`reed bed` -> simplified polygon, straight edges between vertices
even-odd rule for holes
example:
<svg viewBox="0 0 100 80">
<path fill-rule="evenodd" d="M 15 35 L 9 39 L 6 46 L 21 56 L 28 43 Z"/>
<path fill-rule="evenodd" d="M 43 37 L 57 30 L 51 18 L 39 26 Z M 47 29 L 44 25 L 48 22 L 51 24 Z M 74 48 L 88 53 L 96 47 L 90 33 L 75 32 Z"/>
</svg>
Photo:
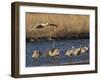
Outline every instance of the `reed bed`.
<svg viewBox="0 0 100 80">
<path fill-rule="evenodd" d="M 66 14 L 62 14 L 46 13 L 28 13 L 27 11 L 26 16 L 26 37 L 28 38 L 32 37 L 33 38 L 48 37 L 66 37 L 74 35 L 85 35 L 89 34 L 89 16 L 87 15 L 76 15 Z M 47 22 L 53 24 L 54 24 L 58 25 L 57 29 L 56 27 L 53 27 L 51 26 L 39 29 L 35 29 L 31 30 L 36 24 L 46 23 Z"/>
</svg>

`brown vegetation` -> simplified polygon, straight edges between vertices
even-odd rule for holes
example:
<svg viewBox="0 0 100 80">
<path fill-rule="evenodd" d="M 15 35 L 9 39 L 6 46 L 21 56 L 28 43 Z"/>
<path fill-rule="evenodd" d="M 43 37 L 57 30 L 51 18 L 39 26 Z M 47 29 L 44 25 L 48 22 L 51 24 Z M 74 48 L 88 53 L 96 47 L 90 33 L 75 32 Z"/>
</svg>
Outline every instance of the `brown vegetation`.
<svg viewBox="0 0 100 80">
<path fill-rule="evenodd" d="M 51 37 L 49 36 L 54 37 L 66 37 L 74 35 L 85 35 L 89 34 L 89 16 L 87 15 L 78 15 L 64 14 L 60 14 L 44 13 L 26 13 L 26 37 L 28 38 L 32 37 L 32 38 L 47 37 Z M 47 22 L 53 24 L 55 24 L 59 26 L 56 28 L 51 26 L 40 29 L 35 29 L 31 30 L 32 28 L 33 27 L 37 24 L 45 23 Z"/>
</svg>

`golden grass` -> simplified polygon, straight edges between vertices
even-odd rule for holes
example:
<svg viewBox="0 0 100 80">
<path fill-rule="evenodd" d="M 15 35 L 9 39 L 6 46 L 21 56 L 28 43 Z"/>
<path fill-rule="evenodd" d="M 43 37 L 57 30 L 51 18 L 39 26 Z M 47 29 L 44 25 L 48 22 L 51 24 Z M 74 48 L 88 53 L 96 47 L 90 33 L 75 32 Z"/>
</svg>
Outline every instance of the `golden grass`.
<svg viewBox="0 0 100 80">
<path fill-rule="evenodd" d="M 75 35 L 88 34 L 89 32 L 89 16 L 87 15 L 88 16 L 84 15 L 73 15 L 69 14 L 71 15 L 65 14 L 58 14 L 42 13 L 26 13 L 26 36 L 29 37 L 36 37 L 34 38 L 42 37 L 51 36 L 55 36 L 56 33 L 56 36 L 64 36 Z M 37 24 L 43 23 L 47 23 L 46 22 L 58 25 L 58 26 L 57 28 L 53 27 L 51 27 L 40 29 L 35 29 L 31 31 L 32 27 L 33 27 Z"/>
</svg>

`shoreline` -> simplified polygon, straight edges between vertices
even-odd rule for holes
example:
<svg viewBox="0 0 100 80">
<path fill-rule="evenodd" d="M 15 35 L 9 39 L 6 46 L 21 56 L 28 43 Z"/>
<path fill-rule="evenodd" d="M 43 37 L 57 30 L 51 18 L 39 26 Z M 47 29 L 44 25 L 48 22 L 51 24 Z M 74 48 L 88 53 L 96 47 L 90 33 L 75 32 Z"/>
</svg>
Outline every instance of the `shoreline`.
<svg viewBox="0 0 100 80">
<path fill-rule="evenodd" d="M 50 38 L 46 37 L 38 38 L 37 39 L 35 38 L 29 37 L 31 38 L 26 38 L 26 42 L 32 42 L 45 41 L 49 41 L 53 40 L 57 41 L 64 40 L 71 40 L 76 39 L 74 40 L 81 39 L 89 39 L 89 38 L 88 34 L 86 37 L 86 35 L 82 35 L 78 36 L 72 35 L 74 36 L 62 37 L 56 37 L 58 38 L 54 37 Z"/>
</svg>

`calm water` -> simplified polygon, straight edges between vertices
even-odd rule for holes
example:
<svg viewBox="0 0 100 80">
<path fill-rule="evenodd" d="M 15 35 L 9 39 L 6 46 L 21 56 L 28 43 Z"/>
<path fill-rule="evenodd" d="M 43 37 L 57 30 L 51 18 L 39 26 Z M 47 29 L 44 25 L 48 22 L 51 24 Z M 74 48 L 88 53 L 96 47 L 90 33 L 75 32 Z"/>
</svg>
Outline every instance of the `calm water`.
<svg viewBox="0 0 100 80">
<path fill-rule="evenodd" d="M 41 56 L 38 60 L 32 59 L 32 51 L 36 50 L 40 50 L 42 53 L 43 54 L 48 50 L 52 49 L 52 47 L 53 41 L 46 41 L 32 42 L 27 42 L 26 45 L 26 67 L 43 66 L 52 66 L 59 65 L 63 65 L 67 64 L 66 65 L 70 64 L 79 63 L 89 63 L 89 49 L 88 52 L 85 54 L 81 54 L 77 56 L 73 56 L 69 57 L 64 55 L 67 50 L 71 49 L 72 45 L 73 46 L 76 48 L 80 47 L 80 43 L 82 46 L 85 46 L 89 47 L 89 39 L 78 39 L 76 40 L 65 40 L 55 41 L 55 48 L 59 48 L 60 50 L 60 57 L 58 57 L 54 58 Z"/>
</svg>

